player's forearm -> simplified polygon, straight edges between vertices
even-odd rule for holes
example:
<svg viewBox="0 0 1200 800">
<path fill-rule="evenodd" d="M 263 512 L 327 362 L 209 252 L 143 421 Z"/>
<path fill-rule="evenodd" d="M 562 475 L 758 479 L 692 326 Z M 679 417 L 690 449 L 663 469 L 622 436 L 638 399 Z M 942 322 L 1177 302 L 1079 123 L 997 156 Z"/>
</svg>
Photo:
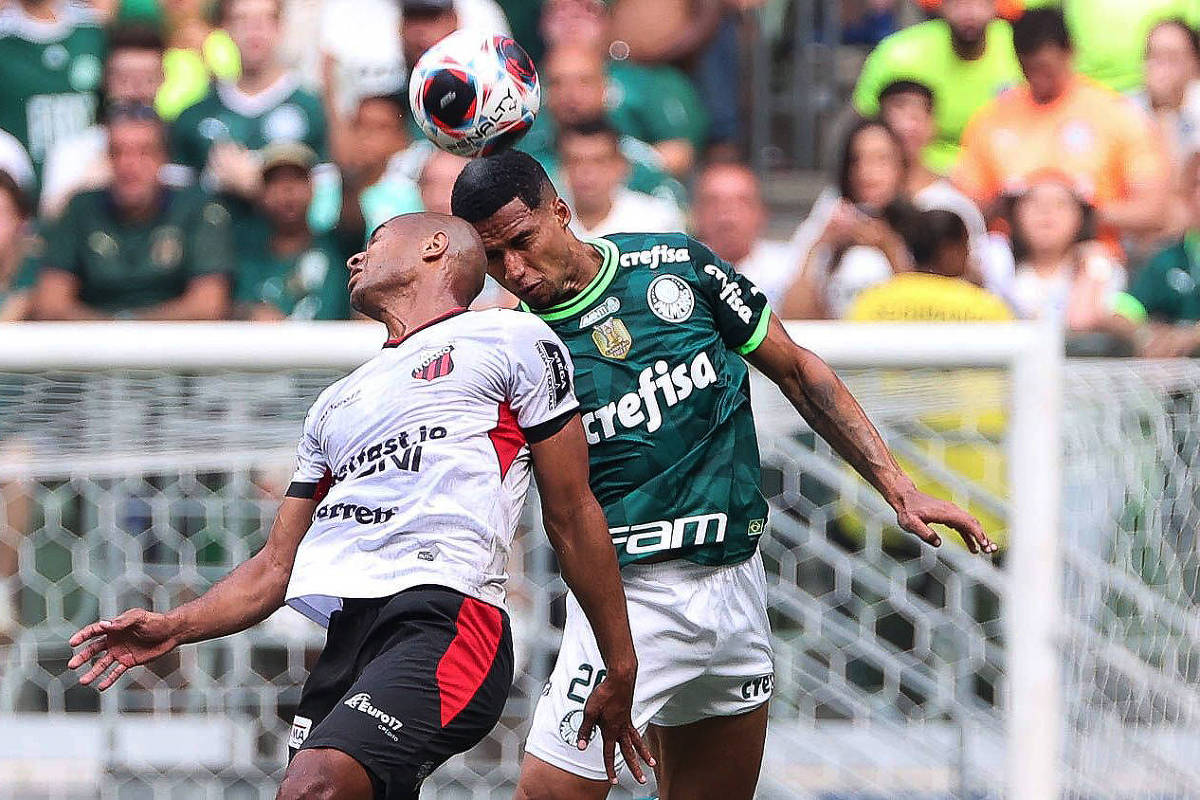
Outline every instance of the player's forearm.
<svg viewBox="0 0 1200 800">
<path fill-rule="evenodd" d="M 632 681 L 636 674 L 637 663 L 627 616 L 626 601 L 616 556 L 603 513 L 593 500 L 572 509 L 559 520 L 546 515 L 547 530 L 570 531 L 566 536 L 551 536 L 558 556 L 563 579 L 574 594 L 591 626 L 610 677 Z"/>
<path fill-rule="evenodd" d="M 904 494 L 915 488 L 911 480 L 899 466 L 877 430 L 845 385 L 825 362 L 811 352 L 801 351 L 792 374 L 779 384 L 789 400 L 814 430 L 894 507 L 899 505 Z"/>
<path fill-rule="evenodd" d="M 285 566 L 274 562 L 271 554 L 265 549 L 235 569 L 201 596 L 170 611 L 166 615 L 174 630 L 177 645 L 208 640 L 239 632 L 256 625 L 283 605 L 289 571 Z"/>
</svg>

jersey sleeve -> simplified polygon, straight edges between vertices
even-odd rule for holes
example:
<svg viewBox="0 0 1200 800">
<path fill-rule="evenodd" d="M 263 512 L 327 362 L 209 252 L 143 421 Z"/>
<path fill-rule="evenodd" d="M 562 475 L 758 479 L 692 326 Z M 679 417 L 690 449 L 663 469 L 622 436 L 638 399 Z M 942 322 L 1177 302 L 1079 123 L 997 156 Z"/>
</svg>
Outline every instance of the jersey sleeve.
<svg viewBox="0 0 1200 800">
<path fill-rule="evenodd" d="M 765 294 L 751 281 L 697 240 L 689 238 L 688 249 L 694 254 L 692 259 L 699 289 L 710 304 L 718 332 L 727 346 L 742 356 L 754 351 L 765 338 L 771 313 Z"/>
<path fill-rule="evenodd" d="M 321 445 L 316 432 L 316 426 L 324 406 L 321 399 L 308 411 L 297 447 L 296 468 L 286 494 L 287 496 L 308 499 L 321 499 L 332 483 L 331 467 Z"/>
<path fill-rule="evenodd" d="M 510 370 L 507 399 L 528 442 L 539 442 L 558 432 L 577 411 L 578 403 L 574 393 L 574 369 L 568 350 L 559 338 L 545 323 L 529 314 L 521 314 L 523 324 L 512 327 L 508 347 Z"/>
</svg>

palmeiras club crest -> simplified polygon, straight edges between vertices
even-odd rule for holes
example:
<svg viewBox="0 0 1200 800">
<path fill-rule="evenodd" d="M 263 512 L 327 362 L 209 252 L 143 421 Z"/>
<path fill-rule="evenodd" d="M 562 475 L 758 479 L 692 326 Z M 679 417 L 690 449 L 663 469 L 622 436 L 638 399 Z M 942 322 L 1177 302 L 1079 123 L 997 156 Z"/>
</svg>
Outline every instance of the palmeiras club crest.
<svg viewBox="0 0 1200 800">
<path fill-rule="evenodd" d="M 453 345 L 446 345 L 428 352 L 423 353 L 418 365 L 411 373 L 413 378 L 421 380 L 431 381 L 449 374 L 453 370 L 454 366 L 451 354 L 454 349 Z"/>
</svg>

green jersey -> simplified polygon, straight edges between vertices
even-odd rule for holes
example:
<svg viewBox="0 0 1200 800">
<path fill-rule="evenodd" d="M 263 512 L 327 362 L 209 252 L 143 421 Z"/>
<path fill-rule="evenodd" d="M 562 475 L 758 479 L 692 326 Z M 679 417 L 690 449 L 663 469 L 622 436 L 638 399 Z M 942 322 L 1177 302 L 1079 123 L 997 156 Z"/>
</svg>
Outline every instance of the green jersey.
<svg viewBox="0 0 1200 800">
<path fill-rule="evenodd" d="M 273 141 L 298 141 L 307 145 L 323 160 L 327 159 L 326 122 L 320 100 L 314 95 L 300 88 L 296 77 L 289 73 L 264 92 L 251 96 L 244 94 L 231 82 L 217 81 L 203 99 L 180 114 L 172 128 L 172 153 L 175 161 L 200 171 L 206 166 L 210 147 L 217 141 L 232 141 L 254 151 L 261 150 Z"/>
<path fill-rule="evenodd" d="M 4 91 L 0 93 L 0 128 L 14 135 L 28 151 L 39 177 L 46 157 L 55 144 L 84 130 L 95 122 L 97 108 L 97 90 L 101 78 L 105 36 L 94 13 L 73 4 L 64 4 L 57 9 L 58 19 L 53 22 L 42 22 L 28 17 L 18 3 L 10 3 L 0 8 L 0 62 L 3 66 Z"/>
<path fill-rule="evenodd" d="M 589 445 L 591 487 L 606 514 L 621 565 L 666 555 L 708 565 L 739 563 L 752 555 L 765 526 L 768 506 L 760 491 L 760 463 L 750 399 L 748 370 L 741 357 L 757 348 L 765 336 L 771 311 L 760 291 L 700 242 L 683 234 L 616 234 L 592 241 L 604 259 L 596 278 L 571 301 L 536 312 L 569 347 L 575 366 L 575 388 Z"/>
<path fill-rule="evenodd" d="M 272 250 L 270 233 L 265 224 L 259 221 L 252 236 L 240 237 L 233 296 L 236 303 L 263 303 L 275 307 L 290 319 L 307 320 L 341 320 L 350 318 L 347 282 L 349 274 L 346 264 L 348 256 L 331 235 L 315 236 L 305 251 L 289 256 L 279 255 Z"/>
<path fill-rule="evenodd" d="M 1149 320 L 1164 323 L 1200 322 L 1200 231 L 1191 231 L 1179 241 L 1163 249 L 1138 271 L 1126 293 L 1118 296 L 1115 311 L 1137 322 Z"/>
<path fill-rule="evenodd" d="M 949 27 L 943 20 L 934 20 L 909 27 L 885 38 L 869 56 L 862 70 L 853 98 L 857 110 L 868 117 L 879 112 L 879 94 L 890 84 L 899 80 L 914 80 L 933 90 L 936 137 L 924 154 L 926 165 L 939 174 L 946 174 L 956 161 L 960 138 L 969 120 L 978 109 L 1005 89 L 1023 81 L 1013 46 L 1011 28 L 1007 22 L 996 20 L 987 26 L 983 56 L 973 61 L 963 61 L 954 51 Z"/>
<path fill-rule="evenodd" d="M 103 312 L 112 313 L 153 306 L 182 296 L 191 280 L 202 275 L 230 272 L 234 263 L 229 212 L 221 205 L 195 190 L 163 189 L 158 213 L 148 222 L 128 223 L 120 217 L 110 194 L 105 190 L 80 193 L 73 198 L 56 224 L 48 231 L 44 267 L 73 273 L 80 282 L 80 301 Z"/>
</svg>

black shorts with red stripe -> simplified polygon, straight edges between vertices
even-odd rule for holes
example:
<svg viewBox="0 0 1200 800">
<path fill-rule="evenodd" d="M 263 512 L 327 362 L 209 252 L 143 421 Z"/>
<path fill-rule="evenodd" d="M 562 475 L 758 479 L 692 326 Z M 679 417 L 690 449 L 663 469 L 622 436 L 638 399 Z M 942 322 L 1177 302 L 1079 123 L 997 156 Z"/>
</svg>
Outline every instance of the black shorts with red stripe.
<svg viewBox="0 0 1200 800">
<path fill-rule="evenodd" d="M 453 755 L 468 750 L 485 737 L 498 721 L 512 685 L 513 663 L 511 632 L 507 615 L 498 608 L 441 586 L 418 586 L 381 599 L 344 599 L 342 609 L 331 616 L 325 647 L 303 688 L 289 743 L 293 757 L 301 749 L 332 748 L 350 755 L 366 768 L 375 787 L 375 797 L 390 800 L 417 799 L 423 779 Z"/>
</svg>

